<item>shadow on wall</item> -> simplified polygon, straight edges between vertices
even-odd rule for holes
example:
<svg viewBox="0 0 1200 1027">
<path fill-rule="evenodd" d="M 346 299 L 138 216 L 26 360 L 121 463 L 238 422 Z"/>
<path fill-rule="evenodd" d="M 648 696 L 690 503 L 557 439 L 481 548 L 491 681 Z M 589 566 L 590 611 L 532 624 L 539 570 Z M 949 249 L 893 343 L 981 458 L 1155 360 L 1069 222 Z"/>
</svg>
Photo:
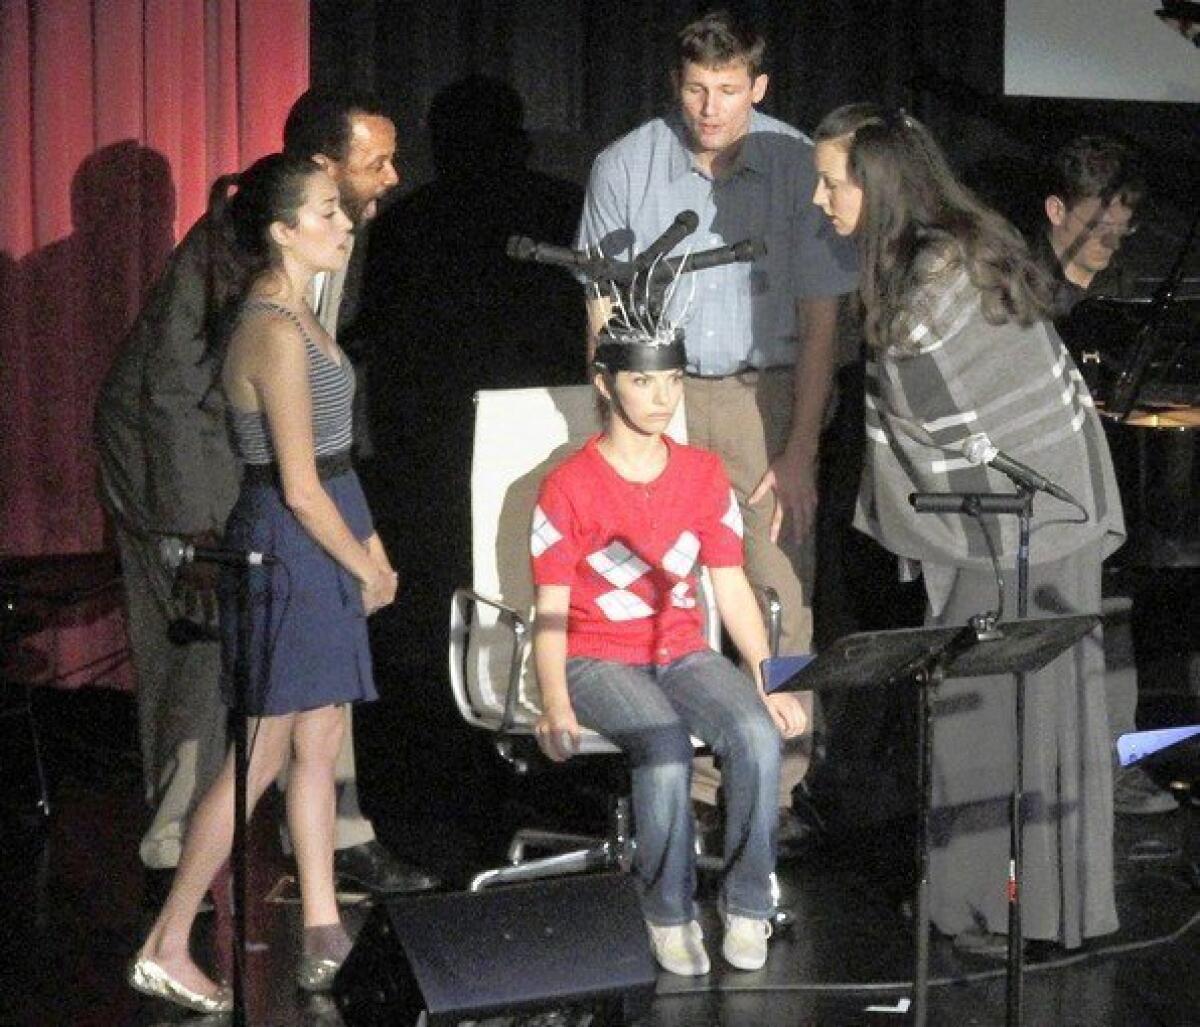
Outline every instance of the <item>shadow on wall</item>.
<svg viewBox="0 0 1200 1027">
<path fill-rule="evenodd" d="M 374 471 L 366 475 L 372 507 L 405 584 L 396 609 L 405 637 L 394 640 L 410 660 L 444 664 L 447 601 L 454 586 L 470 580 L 469 479 L 474 393 L 480 389 L 551 385 L 584 380 L 584 307 L 581 287 L 560 269 L 513 262 L 504 251 L 510 234 L 569 246 L 580 216 L 583 192 L 577 185 L 531 170 L 522 99 L 509 83 L 479 74 L 451 83 L 434 98 L 427 119 L 436 168 L 436 179 L 390 205 L 371 226 L 360 312 L 350 330 L 350 344 L 367 355 L 368 419 L 375 451 Z"/>
</svg>

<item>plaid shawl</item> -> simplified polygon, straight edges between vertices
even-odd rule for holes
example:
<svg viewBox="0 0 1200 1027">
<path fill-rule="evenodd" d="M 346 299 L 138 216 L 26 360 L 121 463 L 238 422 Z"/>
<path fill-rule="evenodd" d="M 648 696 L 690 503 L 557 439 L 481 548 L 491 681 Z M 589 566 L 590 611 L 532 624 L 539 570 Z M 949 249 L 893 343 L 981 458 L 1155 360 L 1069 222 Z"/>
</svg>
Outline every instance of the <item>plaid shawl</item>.
<svg viewBox="0 0 1200 1027">
<path fill-rule="evenodd" d="M 1041 492 L 1034 498 L 1030 558 L 1033 563 L 1055 560 L 1101 538 L 1106 555 L 1118 547 L 1124 535 L 1123 516 L 1108 448 L 1092 399 L 1072 359 L 1050 323 L 992 325 L 983 317 L 979 292 L 959 263 L 931 270 L 911 302 L 906 344 L 892 347 L 868 361 L 866 409 L 867 451 L 854 525 L 902 557 L 953 567 L 983 567 L 991 564 L 986 543 L 975 519 L 958 514 L 915 513 L 907 498 L 911 492 L 1012 492 L 1015 488 L 1002 473 L 968 462 L 961 446 L 968 437 L 984 432 L 996 447 L 1068 490 L 1089 513 L 1086 524 L 1076 509 Z M 991 515 L 983 518 L 1005 561 L 1015 556 L 1018 530 L 1016 517 Z"/>
</svg>

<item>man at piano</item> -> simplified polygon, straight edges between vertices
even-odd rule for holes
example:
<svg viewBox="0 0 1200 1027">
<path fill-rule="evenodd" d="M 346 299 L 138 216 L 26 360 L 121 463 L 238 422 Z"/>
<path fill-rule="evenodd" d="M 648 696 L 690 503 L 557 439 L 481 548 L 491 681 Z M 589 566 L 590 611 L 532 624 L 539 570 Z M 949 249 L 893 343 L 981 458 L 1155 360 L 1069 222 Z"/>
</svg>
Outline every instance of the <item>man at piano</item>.
<svg viewBox="0 0 1200 1027">
<path fill-rule="evenodd" d="M 1129 297 L 1134 295 L 1134 277 L 1117 259 L 1124 240 L 1136 231 L 1136 212 L 1146 188 L 1136 152 L 1119 140 L 1099 134 L 1084 134 L 1069 141 L 1055 155 L 1050 163 L 1043 206 L 1046 220 L 1039 237 L 1030 241 L 1032 250 L 1055 278 L 1054 317 L 1059 328 L 1083 298 L 1096 296 Z M 1114 811 L 1130 816 L 1172 812 L 1178 805 L 1169 791 L 1160 787 L 1141 767 L 1117 767 L 1115 741 L 1121 735 L 1136 730 L 1137 680 L 1134 674 L 1109 673 L 1106 690 L 1114 756 Z"/>
<path fill-rule="evenodd" d="M 1044 204 L 1046 223 L 1039 239 L 1031 240 L 1031 247 L 1056 278 L 1055 319 L 1060 322 L 1084 296 L 1130 296 L 1133 290 L 1132 276 L 1115 260 L 1126 237 L 1136 232 L 1135 216 L 1144 192 L 1144 181 L 1136 154 L 1120 140 L 1091 133 L 1074 138 L 1057 152 L 1050 165 Z"/>
</svg>

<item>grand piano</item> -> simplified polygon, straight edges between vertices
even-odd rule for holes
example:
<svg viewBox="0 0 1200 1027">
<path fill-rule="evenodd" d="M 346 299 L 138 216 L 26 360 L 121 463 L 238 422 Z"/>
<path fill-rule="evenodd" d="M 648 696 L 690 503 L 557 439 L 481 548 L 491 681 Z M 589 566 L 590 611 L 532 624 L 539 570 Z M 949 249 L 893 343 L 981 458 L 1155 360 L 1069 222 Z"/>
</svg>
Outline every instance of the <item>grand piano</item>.
<svg viewBox="0 0 1200 1027">
<path fill-rule="evenodd" d="M 1200 467 L 1195 446 L 1200 433 L 1200 291 L 1175 300 L 1154 319 L 1153 336 L 1145 339 L 1143 329 L 1152 312 L 1150 299 L 1088 298 L 1079 303 L 1058 327 L 1086 380 L 1105 424 L 1124 503 L 1129 539 L 1116 559 L 1124 566 L 1146 568 L 1200 567 Z M 1141 362 L 1136 382 L 1130 383 L 1133 361 Z"/>
</svg>

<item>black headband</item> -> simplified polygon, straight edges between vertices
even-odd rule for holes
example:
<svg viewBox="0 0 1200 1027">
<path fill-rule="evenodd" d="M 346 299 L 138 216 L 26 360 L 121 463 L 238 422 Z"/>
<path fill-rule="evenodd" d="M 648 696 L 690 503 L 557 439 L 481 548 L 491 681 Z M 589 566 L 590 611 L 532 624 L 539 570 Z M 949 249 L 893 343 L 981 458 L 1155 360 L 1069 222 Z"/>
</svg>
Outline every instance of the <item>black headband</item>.
<svg viewBox="0 0 1200 1027">
<path fill-rule="evenodd" d="M 647 372 L 682 369 L 686 368 L 686 353 L 682 333 L 677 333 L 674 339 L 668 343 L 657 345 L 628 341 L 616 341 L 606 334 L 602 335 L 592 362 L 599 368 L 613 374 L 621 371 L 632 371 Z"/>
</svg>

